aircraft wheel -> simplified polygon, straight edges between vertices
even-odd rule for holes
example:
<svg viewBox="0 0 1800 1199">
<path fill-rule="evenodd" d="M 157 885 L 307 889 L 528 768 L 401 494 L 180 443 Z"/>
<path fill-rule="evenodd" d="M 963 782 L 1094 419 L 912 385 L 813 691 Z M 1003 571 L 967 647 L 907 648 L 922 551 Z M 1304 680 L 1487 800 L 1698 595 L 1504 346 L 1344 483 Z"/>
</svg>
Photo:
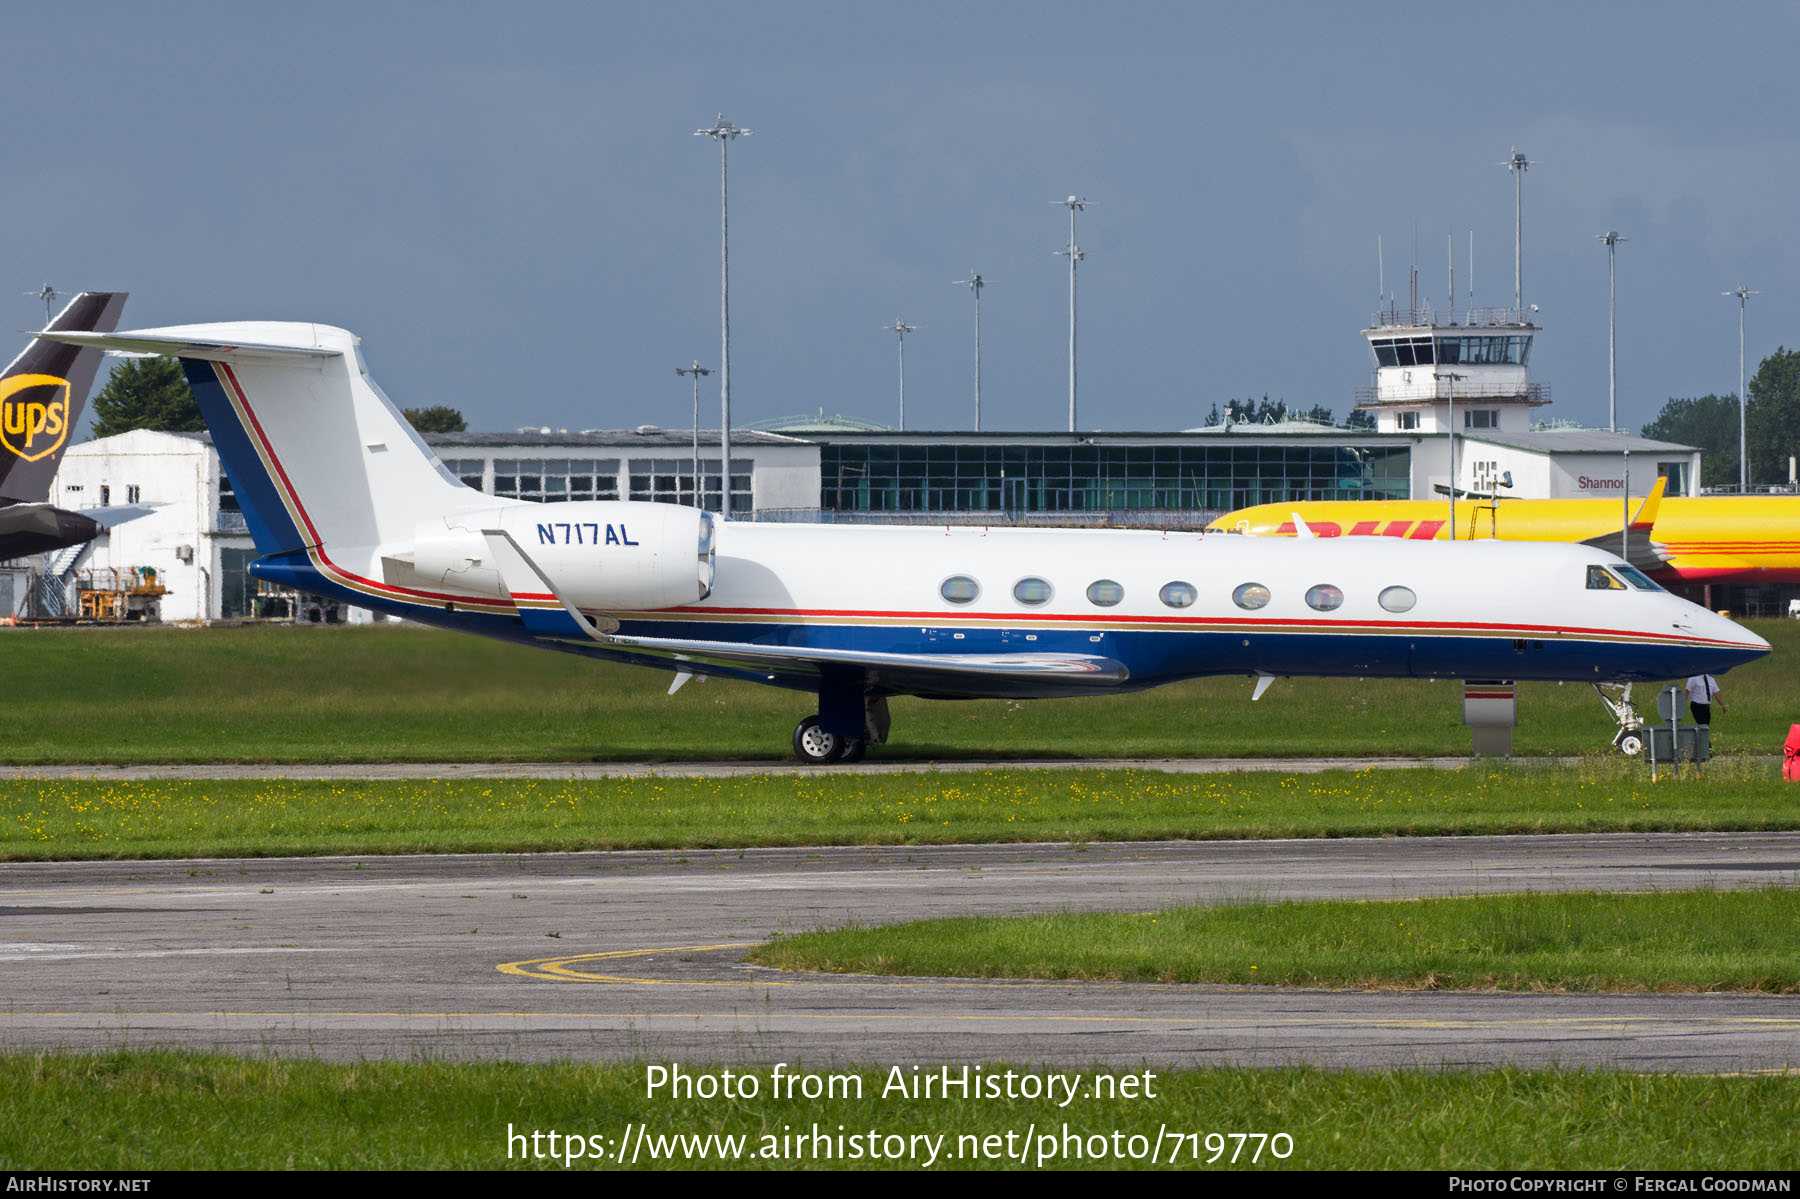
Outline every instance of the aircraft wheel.
<svg viewBox="0 0 1800 1199">
<path fill-rule="evenodd" d="M 1637 731 L 1630 731 L 1622 734 L 1615 743 L 1622 754 L 1632 757 L 1640 756 L 1644 747 L 1643 735 Z"/>
<path fill-rule="evenodd" d="M 838 759 L 842 746 L 842 739 L 822 729 L 817 714 L 801 720 L 793 733 L 792 744 L 794 752 L 800 761 L 807 764 L 826 764 Z"/>
<path fill-rule="evenodd" d="M 840 749 L 835 760 L 844 763 L 852 763 L 862 761 L 866 754 L 867 743 L 864 738 L 845 739 Z"/>
</svg>

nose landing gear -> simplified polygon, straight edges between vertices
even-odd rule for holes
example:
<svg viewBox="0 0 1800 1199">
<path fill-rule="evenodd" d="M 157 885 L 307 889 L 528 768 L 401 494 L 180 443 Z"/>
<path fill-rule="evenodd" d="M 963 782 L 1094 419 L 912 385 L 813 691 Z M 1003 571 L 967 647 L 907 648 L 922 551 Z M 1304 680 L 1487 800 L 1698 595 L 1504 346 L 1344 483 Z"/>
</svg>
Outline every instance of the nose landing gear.
<svg viewBox="0 0 1800 1199">
<path fill-rule="evenodd" d="M 1636 757 L 1643 752 L 1645 739 L 1644 722 L 1631 702 L 1631 684 L 1606 684 L 1594 683 L 1593 687 L 1598 698 L 1618 727 L 1612 744 L 1625 756 Z M 1608 694 L 1608 690 L 1616 691 L 1616 697 Z"/>
</svg>

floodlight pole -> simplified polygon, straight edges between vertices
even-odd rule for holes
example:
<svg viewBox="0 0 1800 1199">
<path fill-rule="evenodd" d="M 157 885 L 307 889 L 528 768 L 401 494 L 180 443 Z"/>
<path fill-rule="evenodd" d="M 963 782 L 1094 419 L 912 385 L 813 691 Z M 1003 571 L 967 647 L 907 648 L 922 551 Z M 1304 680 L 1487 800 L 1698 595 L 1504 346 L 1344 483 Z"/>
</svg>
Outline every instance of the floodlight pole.
<svg viewBox="0 0 1800 1199">
<path fill-rule="evenodd" d="M 732 125 L 720 113 L 714 127 L 696 130 L 694 136 L 710 136 L 719 146 L 721 157 L 721 313 L 722 339 L 721 364 L 721 519 L 729 519 L 731 503 L 729 329 L 728 203 L 727 174 L 727 149 L 731 138 L 750 135 L 752 131 Z"/>
<path fill-rule="evenodd" d="M 1745 313 L 1747 297 L 1759 292 L 1747 289 L 1740 283 L 1737 288 L 1722 294 L 1739 298 L 1740 302 L 1740 385 L 1739 389 L 1740 409 L 1740 494 L 1747 494 L 1747 479 L 1748 473 L 1746 428 L 1747 424 L 1747 385 L 1745 367 Z"/>
<path fill-rule="evenodd" d="M 904 338 L 907 333 L 915 331 L 917 327 L 906 324 L 897 318 L 890 328 L 897 333 L 899 364 L 899 431 L 905 431 L 904 372 Z"/>
<path fill-rule="evenodd" d="M 1449 492 L 1450 540 L 1454 541 L 1457 537 L 1456 511 L 1457 475 L 1456 434 L 1454 423 L 1454 384 L 1467 376 L 1463 374 L 1451 372 L 1436 372 L 1434 378 L 1449 381 L 1447 413 L 1450 481 Z"/>
<path fill-rule="evenodd" d="M 1524 154 L 1515 149 L 1508 161 L 1502 165 L 1515 175 L 1515 309 L 1523 314 L 1522 293 L 1522 175 L 1531 165 Z"/>
<path fill-rule="evenodd" d="M 61 298 L 65 293 L 57 292 L 49 283 L 45 283 L 39 291 L 24 294 L 29 297 L 41 300 L 45 306 L 46 315 L 45 328 L 48 329 L 52 319 L 52 305 L 55 300 Z"/>
<path fill-rule="evenodd" d="M 695 494 L 695 507 L 704 509 L 704 482 L 701 467 L 699 431 L 699 382 L 701 377 L 708 375 L 713 372 L 708 368 L 701 367 L 696 358 L 690 368 L 676 368 L 678 376 L 693 376 L 693 471 Z"/>
<path fill-rule="evenodd" d="M 981 343 L 980 320 L 980 292 L 988 281 L 972 270 L 968 279 L 954 282 L 970 287 L 973 292 L 975 300 L 975 386 L 974 431 L 979 432 L 981 428 Z"/>
<path fill-rule="evenodd" d="M 1069 326 L 1068 381 L 1069 402 L 1068 429 L 1072 434 L 1077 429 L 1077 307 L 1076 296 L 1077 264 L 1085 255 L 1075 241 L 1075 218 L 1078 210 L 1084 211 L 1089 202 L 1084 198 L 1071 195 L 1064 200 L 1052 202 L 1067 206 L 1069 210 L 1069 241 L 1066 249 L 1056 253 L 1069 258 Z"/>
<path fill-rule="evenodd" d="M 1610 231 L 1597 237 L 1608 247 L 1609 267 L 1609 431 L 1616 431 L 1616 277 L 1614 267 L 1614 259 L 1617 244 L 1627 239 L 1615 231 Z"/>
</svg>

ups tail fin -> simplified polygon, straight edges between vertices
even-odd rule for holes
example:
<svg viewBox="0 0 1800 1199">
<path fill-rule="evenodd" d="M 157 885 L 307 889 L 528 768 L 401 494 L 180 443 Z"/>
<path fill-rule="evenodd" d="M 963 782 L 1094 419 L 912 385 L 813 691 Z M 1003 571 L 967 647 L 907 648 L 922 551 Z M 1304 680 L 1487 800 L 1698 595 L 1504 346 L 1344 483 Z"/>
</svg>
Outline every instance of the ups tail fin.
<svg viewBox="0 0 1800 1199">
<path fill-rule="evenodd" d="M 96 331 L 109 334 L 116 327 L 127 293 L 80 293 L 73 299 L 0 375 L 0 503 L 46 501 L 55 472 L 92 387 L 102 355 L 100 348 L 68 345 L 49 339 L 48 334 L 60 331 Z"/>
<path fill-rule="evenodd" d="M 355 334 L 330 326 L 290 323 L 239 323 L 144 330 L 103 337 L 71 333 L 63 341 L 179 357 L 261 556 L 330 549 L 318 556 L 341 563 L 371 563 L 385 546 L 411 546 L 418 523 L 486 501 L 450 474 L 365 371 Z"/>
</svg>

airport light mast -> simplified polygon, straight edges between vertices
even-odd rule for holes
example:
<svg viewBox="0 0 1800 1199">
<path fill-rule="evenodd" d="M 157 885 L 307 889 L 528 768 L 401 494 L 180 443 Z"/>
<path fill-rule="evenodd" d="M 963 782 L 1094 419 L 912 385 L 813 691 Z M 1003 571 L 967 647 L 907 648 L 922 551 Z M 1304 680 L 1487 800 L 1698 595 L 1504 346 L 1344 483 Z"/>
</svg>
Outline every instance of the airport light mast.
<svg viewBox="0 0 1800 1199">
<path fill-rule="evenodd" d="M 1740 409 L 1740 494 L 1748 493 L 1747 480 L 1748 474 L 1746 429 L 1747 425 L 1747 389 L 1745 367 L 1745 310 L 1748 296 L 1760 292 L 1747 289 L 1740 283 L 1737 288 L 1721 294 L 1740 298 L 1740 385 L 1739 389 Z"/>
<path fill-rule="evenodd" d="M 1075 235 L 1075 220 L 1077 211 L 1084 211 L 1089 202 L 1084 198 L 1072 195 L 1063 200 L 1051 202 L 1067 206 L 1069 210 L 1069 240 L 1066 249 L 1055 253 L 1069 258 L 1069 327 L 1068 382 L 1069 400 L 1068 431 L 1074 433 L 1077 426 L 1077 347 L 1076 324 L 1077 309 L 1076 298 L 1077 264 L 1086 255 L 1077 245 Z"/>
<path fill-rule="evenodd" d="M 55 300 L 63 298 L 66 293 L 61 293 L 53 289 L 49 283 L 45 283 L 39 291 L 24 294 L 28 297 L 40 300 L 45 304 L 46 317 L 45 326 L 47 330 L 52 319 L 52 306 Z"/>
<path fill-rule="evenodd" d="M 1455 384 L 1468 376 L 1462 373 L 1438 371 L 1434 373 L 1434 379 L 1447 381 L 1449 385 L 1447 396 L 1447 416 L 1449 459 L 1449 510 L 1450 540 L 1457 540 L 1456 505 L 1458 479 L 1457 464 L 1457 441 L 1454 418 Z"/>
<path fill-rule="evenodd" d="M 1609 431 L 1616 432 L 1616 278 L 1614 267 L 1616 245 L 1628 239 L 1615 231 L 1610 231 L 1597 237 L 1608 247 L 1609 273 Z"/>
<path fill-rule="evenodd" d="M 989 282 L 971 269 L 970 278 L 953 282 L 971 287 L 975 300 L 975 350 L 974 431 L 979 432 L 981 428 L 981 344 L 980 321 L 980 290 Z"/>
<path fill-rule="evenodd" d="M 696 358 L 690 368 L 675 368 L 678 376 L 693 376 L 693 467 L 695 507 L 704 508 L 704 479 L 701 468 L 699 432 L 699 379 L 712 373 L 711 369 L 701 367 Z"/>
<path fill-rule="evenodd" d="M 721 157 L 721 323 L 722 327 L 721 384 L 721 519 L 730 519 L 731 496 L 729 333 L 728 201 L 727 178 L 727 149 L 732 138 L 751 135 L 751 130 L 733 125 L 720 113 L 714 127 L 696 130 L 694 136 L 708 136 L 718 143 Z"/>
<path fill-rule="evenodd" d="M 899 366 L 899 431 L 905 431 L 904 374 L 904 338 L 907 333 L 915 331 L 917 327 L 906 324 L 898 317 L 890 328 L 897 333 Z"/>
<path fill-rule="evenodd" d="M 1515 148 L 1508 161 L 1503 164 L 1515 177 L 1515 309 L 1523 310 L 1522 297 L 1522 182 L 1523 174 L 1531 164 L 1523 153 Z"/>
</svg>

